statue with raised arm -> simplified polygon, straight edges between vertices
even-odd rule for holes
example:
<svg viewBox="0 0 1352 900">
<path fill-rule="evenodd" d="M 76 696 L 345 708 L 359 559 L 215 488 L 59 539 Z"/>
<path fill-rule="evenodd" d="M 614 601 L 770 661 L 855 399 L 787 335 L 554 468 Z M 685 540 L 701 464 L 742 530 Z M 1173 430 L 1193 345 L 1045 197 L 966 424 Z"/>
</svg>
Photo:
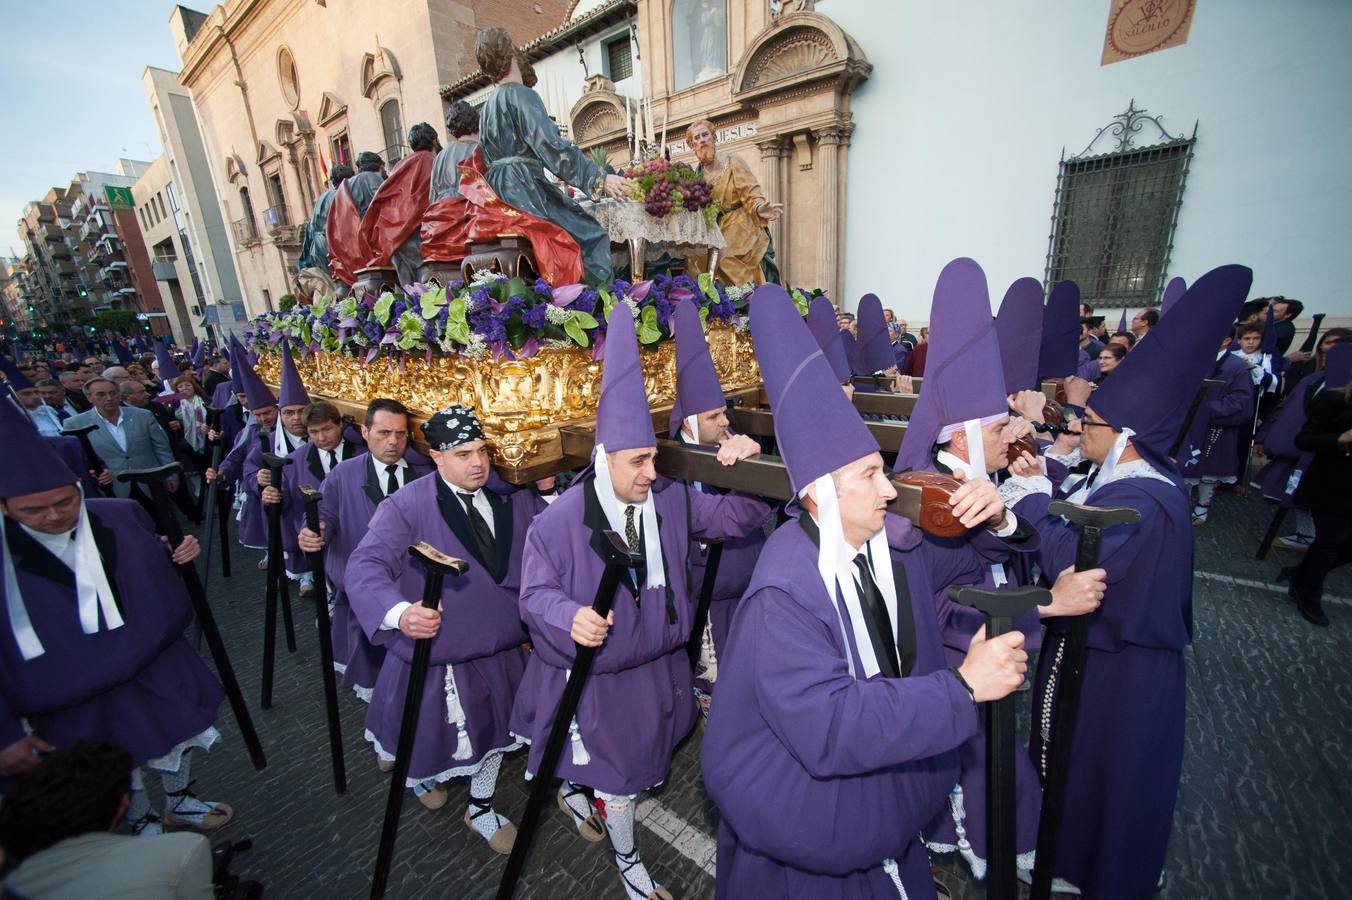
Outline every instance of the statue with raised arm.
<svg viewBox="0 0 1352 900">
<path fill-rule="evenodd" d="M 609 238 L 600 225 L 577 204 L 548 181 L 546 170 L 596 201 L 607 195 L 628 199 L 626 179 L 605 173 L 575 145 L 562 137 L 549 116 L 539 95 L 532 88 L 536 80 L 532 66 L 513 44 L 507 30 L 494 26 L 479 32 L 474 53 L 481 68 L 496 85 L 480 112 L 480 147 L 487 165 L 487 181 L 504 203 L 555 224 L 567 231 L 581 248 L 586 280 L 592 283 L 608 282 L 612 277 Z"/>
<path fill-rule="evenodd" d="M 751 168 L 737 156 L 718 151 L 714 126 L 707 120 L 697 120 L 687 129 L 687 139 L 696 156 L 704 177 L 712 189 L 713 199 L 721 210 L 717 223 L 728 245 L 719 257 L 716 278 L 729 285 L 759 284 L 765 281 L 760 264 L 771 242 L 765 225 L 783 214 L 784 204 L 767 201 Z M 702 254 L 686 259 L 689 272 L 695 276 L 709 268 Z"/>
</svg>

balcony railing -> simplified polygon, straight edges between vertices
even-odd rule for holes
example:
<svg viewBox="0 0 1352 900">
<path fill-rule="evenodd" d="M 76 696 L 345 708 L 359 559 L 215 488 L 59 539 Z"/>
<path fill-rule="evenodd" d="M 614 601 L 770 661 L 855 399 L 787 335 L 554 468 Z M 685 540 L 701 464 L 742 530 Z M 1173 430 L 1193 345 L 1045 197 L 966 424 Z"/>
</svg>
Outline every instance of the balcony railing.
<svg viewBox="0 0 1352 900">
<path fill-rule="evenodd" d="M 283 203 L 264 210 L 263 217 L 265 225 L 269 231 L 284 227 L 290 224 L 287 209 Z"/>
<path fill-rule="evenodd" d="M 157 281 L 165 281 L 176 280 L 178 277 L 175 260 L 170 258 L 155 258 L 152 262 L 152 269 L 154 276 Z"/>
<path fill-rule="evenodd" d="M 232 233 L 237 243 L 242 244 L 258 243 L 259 239 L 257 228 L 252 218 L 242 218 L 231 223 Z"/>
</svg>

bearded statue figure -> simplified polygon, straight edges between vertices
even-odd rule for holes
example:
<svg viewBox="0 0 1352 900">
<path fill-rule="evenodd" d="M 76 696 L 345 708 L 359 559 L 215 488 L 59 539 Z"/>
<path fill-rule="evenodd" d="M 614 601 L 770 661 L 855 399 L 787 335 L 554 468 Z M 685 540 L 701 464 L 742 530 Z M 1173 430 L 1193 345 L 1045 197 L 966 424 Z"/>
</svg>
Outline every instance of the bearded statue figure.
<svg viewBox="0 0 1352 900">
<path fill-rule="evenodd" d="M 713 199 L 722 210 L 718 223 L 727 244 L 719 257 L 716 278 L 730 285 L 759 284 L 764 282 L 761 264 L 770 242 L 765 225 L 783 214 L 783 204 L 766 201 L 755 175 L 739 157 L 718 151 L 714 128 L 708 120 L 698 120 L 687 128 L 687 140 L 695 153 L 704 178 L 712 188 Z M 690 274 L 696 275 L 708 270 L 708 261 L 702 254 L 685 259 Z"/>
</svg>

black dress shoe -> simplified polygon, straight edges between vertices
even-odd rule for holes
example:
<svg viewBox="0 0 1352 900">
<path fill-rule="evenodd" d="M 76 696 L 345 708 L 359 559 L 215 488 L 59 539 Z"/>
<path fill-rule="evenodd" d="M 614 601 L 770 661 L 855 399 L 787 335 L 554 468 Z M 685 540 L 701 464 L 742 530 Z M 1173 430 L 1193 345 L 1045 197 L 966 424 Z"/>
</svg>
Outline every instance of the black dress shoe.
<svg viewBox="0 0 1352 900">
<path fill-rule="evenodd" d="M 1306 621 L 1317 626 L 1328 627 L 1330 623 L 1319 601 L 1302 601 L 1297 599 L 1297 607 L 1300 614 Z"/>
</svg>

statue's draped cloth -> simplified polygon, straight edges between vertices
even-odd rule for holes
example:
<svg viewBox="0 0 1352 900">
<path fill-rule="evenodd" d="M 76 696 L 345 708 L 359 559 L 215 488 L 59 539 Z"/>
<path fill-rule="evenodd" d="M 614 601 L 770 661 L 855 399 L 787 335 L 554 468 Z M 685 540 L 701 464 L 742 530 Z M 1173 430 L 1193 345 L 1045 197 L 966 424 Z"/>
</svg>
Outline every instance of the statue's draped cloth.
<svg viewBox="0 0 1352 900">
<path fill-rule="evenodd" d="M 711 179 L 707 170 L 703 174 L 710 183 L 714 200 L 724 212 L 719 219 L 719 226 L 728 245 L 721 255 L 715 277 L 726 284 L 739 285 L 764 282 L 760 263 L 769 245 L 769 238 L 765 228 L 766 221 L 755 212 L 765 200 L 759 184 L 748 166 L 738 157 L 730 156 L 720 172 Z M 708 270 L 707 259 L 701 254 L 686 259 L 687 267 L 693 276 Z"/>
<path fill-rule="evenodd" d="M 586 280 L 592 283 L 609 282 L 612 276 L 608 236 L 591 216 L 546 179 L 546 170 L 589 196 L 599 196 L 604 185 L 604 172 L 576 146 L 562 137 L 535 91 L 516 82 L 498 84 L 480 112 L 480 145 L 488 167 L 486 179 L 504 203 L 565 229 L 581 248 Z"/>
</svg>

